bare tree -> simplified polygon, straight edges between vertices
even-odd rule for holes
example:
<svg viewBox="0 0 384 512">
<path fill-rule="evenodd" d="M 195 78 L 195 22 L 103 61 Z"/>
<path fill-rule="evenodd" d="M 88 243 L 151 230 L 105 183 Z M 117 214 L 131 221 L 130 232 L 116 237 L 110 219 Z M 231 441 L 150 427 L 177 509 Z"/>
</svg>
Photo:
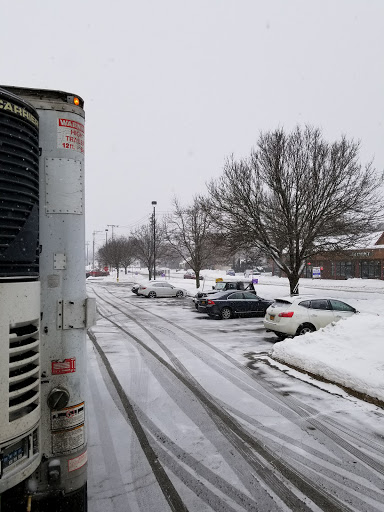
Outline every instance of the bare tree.
<svg viewBox="0 0 384 512">
<path fill-rule="evenodd" d="M 213 237 L 211 229 L 212 221 L 206 202 L 203 198 L 198 196 L 194 198 L 192 206 L 182 207 L 176 197 L 173 202 L 174 210 L 173 215 L 168 218 L 165 238 L 172 247 L 193 270 L 196 275 L 196 287 L 200 287 L 200 272 L 204 267 L 212 258 L 212 247 Z"/>
<path fill-rule="evenodd" d="M 370 162 L 363 167 L 359 162 L 359 143 L 342 136 L 340 140 L 332 143 L 325 141 L 320 130 L 307 126 L 303 129 L 297 128 L 288 134 L 282 129 L 260 134 L 256 150 L 252 151 L 249 158 L 237 161 L 232 157 L 227 160 L 222 177 L 208 184 L 216 223 L 226 235 L 231 244 L 240 247 L 251 243 L 265 252 L 288 277 L 292 294 L 298 293 L 298 282 L 307 258 L 331 250 L 341 251 L 354 246 L 370 229 L 379 218 L 383 210 L 383 201 L 380 195 L 380 187 L 383 183 L 383 175 L 377 172 Z"/>
<path fill-rule="evenodd" d="M 153 276 L 154 260 L 153 220 L 150 224 L 143 225 L 136 229 L 132 234 L 132 238 L 134 246 L 134 255 L 148 268 L 149 274 L 149 281 L 157 276 Z M 156 226 L 155 230 L 156 238 L 155 242 L 156 246 L 156 258 L 162 258 L 166 251 L 166 247 L 164 241 L 165 225 L 160 223 L 156 220 Z"/>
<path fill-rule="evenodd" d="M 149 280 L 153 279 L 152 278 L 153 264 L 153 230 L 151 224 L 146 224 L 148 225 L 143 225 L 138 228 L 132 233 L 132 237 L 134 242 L 134 251 L 137 258 L 148 268 L 149 274 Z"/>
<path fill-rule="evenodd" d="M 104 262 L 104 264 L 110 265 L 116 269 L 117 273 L 117 281 L 119 278 L 119 274 L 120 268 L 125 257 L 126 249 L 126 237 L 116 237 L 111 240 L 100 248 L 98 252 L 98 259 Z"/>
<path fill-rule="evenodd" d="M 124 237 L 122 241 L 123 243 L 123 251 L 121 263 L 124 268 L 125 272 L 125 274 L 127 274 L 127 270 L 130 265 L 131 265 L 135 258 L 135 243 L 131 236 L 128 238 Z"/>
</svg>

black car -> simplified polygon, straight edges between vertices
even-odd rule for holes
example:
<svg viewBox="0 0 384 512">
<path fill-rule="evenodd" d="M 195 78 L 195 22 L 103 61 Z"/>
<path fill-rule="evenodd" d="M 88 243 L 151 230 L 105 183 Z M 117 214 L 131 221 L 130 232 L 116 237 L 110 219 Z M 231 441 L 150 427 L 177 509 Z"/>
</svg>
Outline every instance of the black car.
<svg viewBox="0 0 384 512">
<path fill-rule="evenodd" d="M 231 290 L 241 290 L 248 291 L 256 295 L 256 291 L 253 284 L 251 280 L 245 280 L 237 281 L 222 279 L 216 283 L 212 290 L 207 291 L 203 292 L 198 292 L 193 299 L 195 305 L 195 309 L 201 312 L 206 312 L 202 307 L 198 307 L 199 300 L 211 295 Z"/>
<path fill-rule="evenodd" d="M 271 305 L 273 301 L 261 298 L 254 293 L 245 291 L 237 291 L 231 290 L 204 297 L 198 300 L 198 310 L 201 312 L 205 312 L 211 317 L 226 319 L 232 318 L 235 316 L 264 316 L 267 308 Z"/>
<path fill-rule="evenodd" d="M 137 295 L 138 295 L 138 291 L 140 287 L 140 284 L 136 284 L 138 283 L 134 284 L 131 290 L 131 291 Z"/>
</svg>

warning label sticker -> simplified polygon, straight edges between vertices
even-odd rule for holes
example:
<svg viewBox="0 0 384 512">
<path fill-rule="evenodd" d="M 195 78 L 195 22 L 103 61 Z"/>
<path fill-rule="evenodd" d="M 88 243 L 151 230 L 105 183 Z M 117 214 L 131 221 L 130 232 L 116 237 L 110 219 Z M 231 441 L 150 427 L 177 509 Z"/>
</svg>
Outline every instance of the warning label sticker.
<svg viewBox="0 0 384 512">
<path fill-rule="evenodd" d="M 71 459 L 68 460 L 68 472 L 70 472 L 79 469 L 86 464 L 87 460 L 87 451 L 84 452 L 84 453 L 75 458 Z"/>
<path fill-rule="evenodd" d="M 71 120 L 63 118 L 58 118 L 58 148 L 62 148 L 67 149 L 81 153 L 84 153 L 85 142 L 84 131 L 84 124 Z"/>
<path fill-rule="evenodd" d="M 72 406 L 56 411 L 51 411 L 51 430 L 58 430 L 69 429 L 82 423 L 84 423 L 85 419 L 85 412 L 84 401 L 82 403 Z"/>
<path fill-rule="evenodd" d="M 72 429 L 60 431 L 52 432 L 52 450 L 53 454 L 63 454 L 67 452 L 71 451 L 81 446 L 85 443 L 85 434 L 84 423 Z"/>
<path fill-rule="evenodd" d="M 52 375 L 56 375 L 63 374 L 72 373 L 76 371 L 76 358 L 67 358 L 69 359 L 59 360 L 52 360 L 51 363 L 51 369 Z"/>
</svg>

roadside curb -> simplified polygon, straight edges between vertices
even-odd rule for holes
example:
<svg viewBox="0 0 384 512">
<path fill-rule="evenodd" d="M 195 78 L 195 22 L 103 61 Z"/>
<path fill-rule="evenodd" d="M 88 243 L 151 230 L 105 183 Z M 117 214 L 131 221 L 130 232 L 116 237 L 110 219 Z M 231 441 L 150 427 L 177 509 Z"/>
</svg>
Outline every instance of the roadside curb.
<svg viewBox="0 0 384 512">
<path fill-rule="evenodd" d="M 301 373 L 308 375 L 312 378 L 325 383 L 334 385 L 340 388 L 347 393 L 359 399 L 375 405 L 384 409 L 384 401 L 353 389 L 336 382 L 327 379 L 317 374 L 315 374 L 304 369 L 290 364 L 286 362 L 282 359 L 274 358 L 269 355 L 270 359 L 286 366 Z"/>
</svg>

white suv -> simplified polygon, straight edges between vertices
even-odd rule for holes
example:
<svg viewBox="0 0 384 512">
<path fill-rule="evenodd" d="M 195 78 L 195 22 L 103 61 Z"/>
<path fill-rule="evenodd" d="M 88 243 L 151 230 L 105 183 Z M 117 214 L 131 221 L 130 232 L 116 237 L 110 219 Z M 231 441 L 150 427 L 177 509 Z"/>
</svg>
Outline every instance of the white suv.
<svg viewBox="0 0 384 512">
<path fill-rule="evenodd" d="M 350 316 L 358 312 L 356 309 L 342 301 L 329 298 L 321 298 L 313 296 L 300 295 L 302 296 L 289 296 L 276 299 L 274 303 L 267 309 L 264 321 L 264 326 L 268 332 L 273 332 L 278 338 L 283 339 L 288 336 L 295 336 L 315 331 L 333 322 Z"/>
</svg>

